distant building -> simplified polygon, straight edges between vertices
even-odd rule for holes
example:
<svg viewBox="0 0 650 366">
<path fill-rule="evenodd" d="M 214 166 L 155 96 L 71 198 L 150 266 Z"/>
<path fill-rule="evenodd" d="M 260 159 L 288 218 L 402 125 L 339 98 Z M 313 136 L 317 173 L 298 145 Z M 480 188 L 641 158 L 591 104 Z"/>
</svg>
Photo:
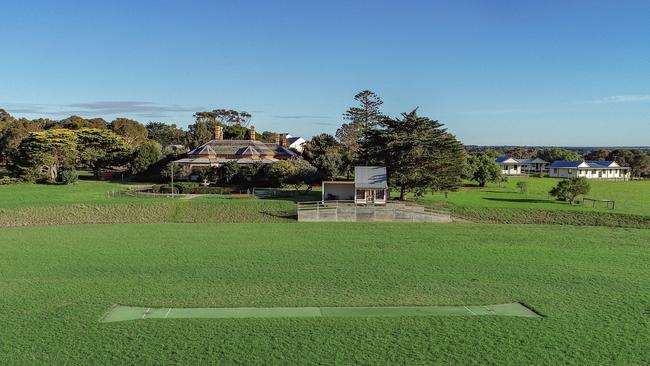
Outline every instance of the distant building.
<svg viewBox="0 0 650 366">
<path fill-rule="evenodd" d="M 516 175 L 527 174 L 544 173 L 548 170 L 549 162 L 539 158 L 531 159 L 516 159 L 509 156 L 500 156 L 495 161 L 501 168 L 501 173 L 504 175 Z"/>
<path fill-rule="evenodd" d="M 583 177 L 589 179 L 600 179 L 625 180 L 630 178 L 630 167 L 622 167 L 614 161 L 556 161 L 551 163 L 549 169 L 549 176 L 556 178 L 564 178 Z"/>
<path fill-rule="evenodd" d="M 325 201 L 339 200 L 352 201 L 357 204 L 386 204 L 388 200 L 388 181 L 386 167 L 368 166 L 356 166 L 354 181 L 324 181 L 322 184 L 322 200 Z"/>
<path fill-rule="evenodd" d="M 539 158 L 533 159 L 517 159 L 522 165 L 522 173 L 544 173 L 548 171 L 549 165 L 550 163 L 544 160 Z"/>
<path fill-rule="evenodd" d="M 230 161 L 234 161 L 243 166 L 255 163 L 269 164 L 281 160 L 296 158 L 297 156 L 294 152 L 289 149 L 288 137 L 286 134 L 282 135 L 276 135 L 276 143 L 266 143 L 256 140 L 255 127 L 251 126 L 247 140 L 223 140 L 223 128 L 220 126 L 215 127 L 214 139 L 196 148 L 189 152 L 186 158 L 181 159 L 174 161 L 176 165 L 191 173 L 194 169 L 217 168 Z"/>
<path fill-rule="evenodd" d="M 522 175 L 522 168 L 523 164 L 516 159 L 512 158 L 508 156 L 501 156 L 496 158 L 495 162 L 499 165 L 501 169 L 501 173 L 504 175 Z"/>
<path fill-rule="evenodd" d="M 304 149 L 304 145 L 306 142 L 305 138 L 300 137 L 292 136 L 288 134 L 287 137 L 288 143 L 288 147 L 294 149 L 299 152 L 302 153 Z"/>
</svg>

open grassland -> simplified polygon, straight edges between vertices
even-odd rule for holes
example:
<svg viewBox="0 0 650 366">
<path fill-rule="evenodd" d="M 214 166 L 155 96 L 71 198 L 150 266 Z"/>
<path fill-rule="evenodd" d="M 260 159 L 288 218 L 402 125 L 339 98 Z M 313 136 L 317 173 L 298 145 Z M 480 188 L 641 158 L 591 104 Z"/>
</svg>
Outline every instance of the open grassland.
<svg viewBox="0 0 650 366">
<path fill-rule="evenodd" d="M 127 186 L 117 183 L 102 181 L 79 181 L 78 183 L 69 185 L 30 184 L 26 183 L 22 184 L 0 185 L 0 209 L 5 209 L 31 207 L 43 207 L 68 204 L 97 204 L 118 203 L 132 200 L 132 197 L 110 197 L 108 193 L 125 190 Z"/>
<path fill-rule="evenodd" d="M 319 224 L 263 224 L 201 225 L 183 224 L 62 226 L 0 229 L 0 325 L 0 364 L 323 364 L 577 364 L 650 364 L 650 317 L 646 312 L 650 307 L 650 230 L 537 226 L 325 223 Z M 520 300 L 547 316 L 543 320 L 490 317 L 261 319 L 166 319 L 100 324 L 98 319 L 113 304 L 168 307 L 462 305 L 507 303 Z"/>
<path fill-rule="evenodd" d="M 0 186 L 0 227 L 44 225 L 109 223 L 163 223 L 167 222 L 188 223 L 284 222 L 295 221 L 295 203 L 288 199 L 276 199 L 233 198 L 229 196 L 214 195 L 186 199 L 178 196 L 174 199 L 166 197 L 148 197 L 108 194 L 126 190 L 129 186 L 108 182 L 82 181 L 73 185 L 50 185 L 20 184 Z"/>
<path fill-rule="evenodd" d="M 548 195 L 549 190 L 557 184 L 558 179 L 545 178 L 509 177 L 509 181 L 500 185 L 490 184 L 485 188 L 473 187 L 466 187 L 457 192 L 449 193 L 446 199 L 443 193 L 428 194 L 419 201 L 427 206 L 448 207 L 454 215 L 481 222 L 506 223 L 536 223 L 559 224 L 625 226 L 650 228 L 650 181 L 590 181 L 592 189 L 587 196 L 593 198 L 615 200 L 615 209 L 609 209 L 602 203 L 596 203 L 595 209 L 590 202 L 585 205 L 573 205 L 555 200 Z M 520 181 L 526 182 L 528 186 L 528 193 L 521 193 L 515 184 Z"/>
</svg>

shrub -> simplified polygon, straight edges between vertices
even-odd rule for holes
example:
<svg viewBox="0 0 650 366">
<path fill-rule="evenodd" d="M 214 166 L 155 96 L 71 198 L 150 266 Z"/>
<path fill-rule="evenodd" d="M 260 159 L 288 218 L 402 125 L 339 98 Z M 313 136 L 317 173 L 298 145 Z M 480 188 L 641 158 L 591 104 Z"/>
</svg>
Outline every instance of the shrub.
<svg viewBox="0 0 650 366">
<path fill-rule="evenodd" d="M 557 186 L 550 190 L 550 194 L 555 197 L 559 200 L 564 201 L 568 201 L 571 203 L 573 203 L 578 195 L 585 195 L 589 193 L 591 187 L 587 179 L 583 177 L 575 177 L 568 180 L 565 180 L 558 182 Z"/>
<path fill-rule="evenodd" d="M 519 189 L 521 193 L 527 193 L 528 191 L 528 186 L 527 182 L 523 181 L 518 181 L 516 184 L 517 188 Z"/>
<path fill-rule="evenodd" d="M 79 178 L 78 172 L 76 170 L 72 169 L 66 169 L 61 171 L 58 175 L 58 180 L 59 182 L 67 185 L 68 184 L 73 184 L 77 182 Z"/>
<path fill-rule="evenodd" d="M 2 176 L 4 177 L 0 177 L 0 185 L 6 185 L 18 183 L 19 181 L 18 179 L 6 176 Z"/>
</svg>

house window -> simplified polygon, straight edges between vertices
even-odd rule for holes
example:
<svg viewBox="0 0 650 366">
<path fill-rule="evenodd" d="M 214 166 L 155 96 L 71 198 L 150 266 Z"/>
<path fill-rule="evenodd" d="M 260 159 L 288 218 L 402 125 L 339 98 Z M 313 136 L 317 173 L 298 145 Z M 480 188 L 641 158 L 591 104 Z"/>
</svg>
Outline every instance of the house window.
<svg viewBox="0 0 650 366">
<path fill-rule="evenodd" d="M 359 190 L 356 190 L 356 199 L 359 200 L 365 200 L 365 190 L 361 189 L 357 189 Z"/>
<path fill-rule="evenodd" d="M 568 171 L 568 174 L 572 174 L 572 170 L 570 168 Z"/>
<path fill-rule="evenodd" d="M 554 174 L 558 174 L 558 169 L 556 168 L 554 168 Z"/>
<path fill-rule="evenodd" d="M 382 188 L 381 190 L 375 190 L 375 199 L 378 200 L 383 201 L 385 198 L 385 192 Z"/>
</svg>

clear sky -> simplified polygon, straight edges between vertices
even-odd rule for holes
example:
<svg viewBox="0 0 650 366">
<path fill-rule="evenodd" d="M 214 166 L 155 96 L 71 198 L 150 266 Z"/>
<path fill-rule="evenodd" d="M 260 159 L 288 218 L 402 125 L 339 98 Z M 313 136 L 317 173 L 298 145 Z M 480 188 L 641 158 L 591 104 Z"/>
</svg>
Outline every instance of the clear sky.
<svg viewBox="0 0 650 366">
<path fill-rule="evenodd" d="M 258 131 L 271 130 L 309 137 L 320 132 L 334 133 L 355 93 L 366 88 L 375 91 L 385 100 L 384 112 L 392 116 L 418 107 L 421 114 L 441 121 L 466 144 L 615 145 L 650 145 L 650 1 L 570 1 L 486 1 L 396 1 L 308 1 L 192 1 L 49 1 L 13 0 L 0 4 L 0 106 L 16 116 L 62 118 L 72 114 L 110 119 L 121 115 L 145 122 L 161 121 L 185 126 L 192 122 L 193 111 L 228 108 L 250 111 Z"/>
</svg>

